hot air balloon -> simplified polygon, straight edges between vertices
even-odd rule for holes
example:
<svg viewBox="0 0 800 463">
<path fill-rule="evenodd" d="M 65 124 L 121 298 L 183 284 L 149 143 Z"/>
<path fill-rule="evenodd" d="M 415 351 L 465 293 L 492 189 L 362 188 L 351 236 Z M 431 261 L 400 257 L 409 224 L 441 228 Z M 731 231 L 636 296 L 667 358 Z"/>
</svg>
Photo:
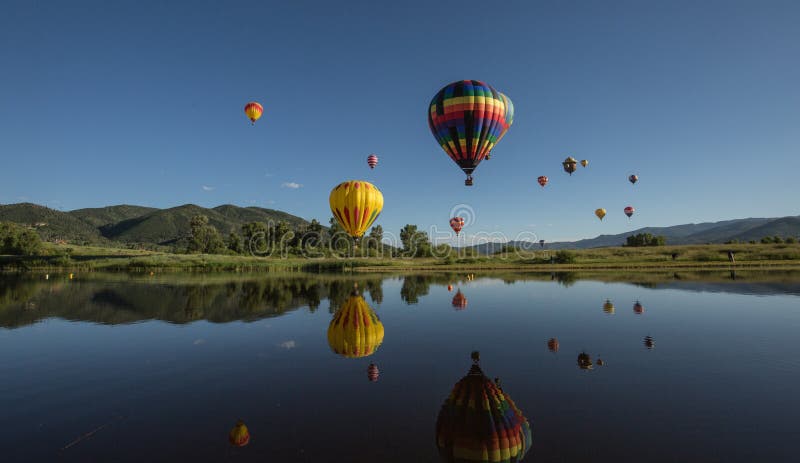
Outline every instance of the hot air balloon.
<svg viewBox="0 0 800 463">
<path fill-rule="evenodd" d="M 634 174 L 631 174 L 628 178 L 629 182 L 633 184 L 635 184 L 638 180 L 638 176 Z"/>
<path fill-rule="evenodd" d="M 649 349 L 653 349 L 655 344 L 655 343 L 654 339 L 650 336 L 649 335 L 644 337 L 643 342 L 645 346 Z"/>
<path fill-rule="evenodd" d="M 231 445 L 238 447 L 243 447 L 248 444 L 250 439 L 250 435 L 248 429 L 243 421 L 239 420 L 229 434 L 229 441 Z"/>
<path fill-rule="evenodd" d="M 327 335 L 329 345 L 334 352 L 342 356 L 350 358 L 357 358 L 372 355 L 384 339 L 384 328 L 377 315 L 360 295 L 354 293 L 335 314 L 329 325 Z"/>
<path fill-rule="evenodd" d="M 532 440 L 531 425 L 520 410 L 503 390 L 497 378 L 494 382 L 486 376 L 480 368 L 478 356 L 473 354 L 473 364 L 467 375 L 456 384 L 440 409 L 436 424 L 436 442 L 442 460 L 450 463 L 489 462 L 518 463 L 523 459 L 531 446 Z"/>
<path fill-rule="evenodd" d="M 585 352 L 581 352 L 578 356 L 577 361 L 579 368 L 583 370 L 589 370 L 593 369 L 593 363 L 589 354 Z"/>
<path fill-rule="evenodd" d="M 454 296 L 452 300 L 452 306 L 458 310 L 464 310 L 467 306 L 467 299 L 463 293 L 458 289 L 457 292 Z"/>
<path fill-rule="evenodd" d="M 369 182 L 356 180 L 350 180 L 337 185 L 330 193 L 329 201 L 331 210 L 339 223 L 348 234 L 354 238 L 360 238 L 376 219 L 382 210 L 384 201 L 381 191 Z"/>
<path fill-rule="evenodd" d="M 442 149 L 467 175 L 465 185 L 469 186 L 473 184 L 472 174 L 478 165 L 492 150 L 508 129 L 510 124 L 509 115 L 513 121 L 513 107 L 507 97 L 485 83 L 474 80 L 465 80 L 451 83 L 440 90 L 433 98 L 429 106 L 428 117 L 429 128 Z"/>
<path fill-rule="evenodd" d="M 603 311 L 607 314 L 614 314 L 615 312 L 615 308 L 613 304 L 610 300 L 607 299 L 605 303 L 603 305 Z"/>
<path fill-rule="evenodd" d="M 602 221 L 606 214 L 606 210 L 603 208 L 599 208 L 595 210 L 595 215 Z"/>
<path fill-rule="evenodd" d="M 458 236 L 464 225 L 464 219 L 460 217 L 455 217 L 450 219 L 449 223 L 451 227 L 455 232 L 457 236 Z"/>
<path fill-rule="evenodd" d="M 541 240 L 539 240 L 540 247 L 543 248 L 545 245 L 545 240 L 543 239 Z"/>
<path fill-rule="evenodd" d="M 375 169 L 374 168 L 378 163 L 378 156 L 374 154 L 370 154 L 367 158 L 367 163 L 371 169 Z"/>
<path fill-rule="evenodd" d="M 537 180 L 541 187 L 543 187 L 547 184 L 549 180 L 547 176 L 539 176 L 537 179 Z"/>
<path fill-rule="evenodd" d="M 624 212 L 627 217 L 629 218 L 634 214 L 635 210 L 632 206 L 628 206 L 624 208 Z"/>
<path fill-rule="evenodd" d="M 256 102 L 250 102 L 245 105 L 244 110 L 245 113 L 250 120 L 253 126 L 257 120 L 262 116 L 263 111 L 263 107 L 260 103 Z"/>
<path fill-rule="evenodd" d="M 368 375 L 368 378 L 370 382 L 375 382 L 378 380 L 379 374 L 379 370 L 377 366 L 375 364 L 371 363 L 368 367 L 367 371 Z"/>
<path fill-rule="evenodd" d="M 634 305 L 633 308 L 633 312 L 640 315 L 643 314 L 644 310 L 644 308 L 641 303 L 637 300 Z"/>
<path fill-rule="evenodd" d="M 570 157 L 566 158 L 562 163 L 564 171 L 570 174 L 570 177 L 577 169 L 577 160 L 574 158 L 570 156 Z"/>
<path fill-rule="evenodd" d="M 583 167 L 587 167 L 589 163 L 589 161 L 585 159 L 584 159 L 580 161 L 580 163 L 582 166 Z"/>
<path fill-rule="evenodd" d="M 559 342 L 557 338 L 550 338 L 547 343 L 548 350 L 553 353 L 558 352 L 559 348 Z"/>
</svg>

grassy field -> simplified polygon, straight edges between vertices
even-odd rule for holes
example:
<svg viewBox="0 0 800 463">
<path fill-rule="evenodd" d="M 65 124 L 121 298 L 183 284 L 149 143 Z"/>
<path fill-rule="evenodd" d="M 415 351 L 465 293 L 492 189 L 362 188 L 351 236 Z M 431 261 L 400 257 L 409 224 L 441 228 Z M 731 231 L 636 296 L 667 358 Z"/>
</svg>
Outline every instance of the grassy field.
<svg viewBox="0 0 800 463">
<path fill-rule="evenodd" d="M 551 258 L 557 255 L 558 251 L 523 251 L 487 256 L 439 259 L 435 258 L 390 258 L 382 257 L 348 258 L 258 257 L 196 254 L 174 254 L 159 252 L 100 247 L 48 244 L 48 256 L 0 256 L 0 269 L 7 271 L 136 271 L 141 272 L 174 270 L 187 271 L 232 271 L 247 272 L 270 271 L 363 271 L 448 270 L 545 270 L 638 269 L 725 268 L 779 268 L 800 267 L 800 244 L 755 244 L 699 245 L 628 248 L 615 247 L 568 251 L 572 258 L 570 263 L 551 263 Z M 735 265 L 730 264 L 727 253 L 730 249 L 735 255 Z"/>
</svg>

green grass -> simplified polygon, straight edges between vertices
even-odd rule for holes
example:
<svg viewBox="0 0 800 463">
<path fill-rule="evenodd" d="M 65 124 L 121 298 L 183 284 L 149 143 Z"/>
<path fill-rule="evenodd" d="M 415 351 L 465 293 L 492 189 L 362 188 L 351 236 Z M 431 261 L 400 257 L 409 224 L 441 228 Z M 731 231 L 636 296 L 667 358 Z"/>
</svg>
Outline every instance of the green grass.
<svg viewBox="0 0 800 463">
<path fill-rule="evenodd" d="M 273 258 L 242 256 L 194 254 L 174 254 L 161 252 L 104 247 L 46 244 L 46 255 L 29 257 L 0 256 L 0 269 L 8 271 L 51 271 L 57 269 L 104 271 L 143 271 L 166 270 L 253 272 L 262 271 L 301 271 L 324 272 L 355 271 L 460 270 L 544 270 L 625 269 L 727 268 L 731 266 L 727 256 L 728 249 L 735 253 L 736 267 L 800 267 L 800 244 L 763 244 L 695 245 L 633 248 L 613 247 L 570 251 L 574 256 L 574 262 L 567 264 L 550 264 L 550 257 L 555 255 L 556 251 L 526 252 L 444 259 L 430 258 L 413 259 L 409 258 L 362 257 L 354 258 Z"/>
</svg>

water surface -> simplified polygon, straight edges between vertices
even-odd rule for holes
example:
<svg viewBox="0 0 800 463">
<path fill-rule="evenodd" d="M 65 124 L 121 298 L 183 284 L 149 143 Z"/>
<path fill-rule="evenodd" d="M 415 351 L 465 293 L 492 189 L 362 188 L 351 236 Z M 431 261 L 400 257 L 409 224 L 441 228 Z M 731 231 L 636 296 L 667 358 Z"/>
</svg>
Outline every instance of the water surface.
<svg viewBox="0 0 800 463">
<path fill-rule="evenodd" d="M 792 461 L 800 404 L 795 393 L 800 374 L 796 337 L 800 329 L 800 275 L 793 273 L 726 272 L 702 274 L 475 274 L 384 275 L 152 276 L 102 275 L 0 277 L 0 449 L 3 461 L 339 461 L 348 462 L 441 461 L 436 436 L 437 416 L 452 388 L 471 369 L 470 352 L 480 351 L 480 366 L 489 378 L 499 377 L 503 389 L 530 422 L 533 438 L 523 461 Z M 355 285 L 368 307 L 381 320 L 382 338 L 346 346 L 327 334 L 335 313 L 346 309 Z M 247 447 L 232 447 L 227 434 L 240 418 L 248 426 L 251 438 Z M 367 375 L 370 363 L 380 370 L 375 382 Z M 584 352 L 593 365 L 577 361 Z"/>
</svg>

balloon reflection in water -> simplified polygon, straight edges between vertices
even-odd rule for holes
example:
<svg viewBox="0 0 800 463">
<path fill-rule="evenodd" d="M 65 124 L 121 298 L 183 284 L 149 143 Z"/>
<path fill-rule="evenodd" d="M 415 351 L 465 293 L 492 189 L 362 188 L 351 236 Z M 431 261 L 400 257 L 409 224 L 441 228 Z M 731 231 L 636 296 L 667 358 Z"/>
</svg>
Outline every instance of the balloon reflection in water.
<svg viewBox="0 0 800 463">
<path fill-rule="evenodd" d="M 579 368 L 583 370 L 589 370 L 593 369 L 593 363 L 589 354 L 585 352 L 581 352 L 578 356 L 577 361 Z"/>
<path fill-rule="evenodd" d="M 644 337 L 643 342 L 645 346 L 649 349 L 653 349 L 655 345 L 655 341 L 650 335 Z"/>
<path fill-rule="evenodd" d="M 453 286 L 452 285 L 448 285 L 447 288 L 448 291 L 451 292 L 453 288 Z"/>
<path fill-rule="evenodd" d="M 377 366 L 375 364 L 371 363 L 368 367 L 367 371 L 368 373 L 368 378 L 370 382 L 375 382 L 378 380 L 379 374 L 379 370 Z"/>
<path fill-rule="evenodd" d="M 336 313 L 329 325 L 327 336 L 330 347 L 336 353 L 345 357 L 354 358 L 362 357 L 371 355 L 383 341 L 384 335 L 384 328 L 377 315 L 360 295 L 353 294 Z"/>
<path fill-rule="evenodd" d="M 464 310 L 467 306 L 467 299 L 463 293 L 458 289 L 457 292 L 454 296 L 452 300 L 452 306 L 458 310 Z"/>
<path fill-rule="evenodd" d="M 637 300 L 634 305 L 633 308 L 633 312 L 640 315 L 644 313 L 644 308 L 641 303 Z"/>
<path fill-rule="evenodd" d="M 484 374 L 479 365 L 479 353 L 473 352 L 473 365 L 466 376 L 456 384 L 440 410 L 436 425 L 436 439 L 440 455 L 445 462 L 502 462 L 513 463 L 521 461 L 531 447 L 532 435 L 530 424 L 508 395 L 501 388 L 498 380 L 492 381 Z"/>
<path fill-rule="evenodd" d="M 615 313 L 615 308 L 613 304 L 610 300 L 607 299 L 605 303 L 603 305 L 603 310 L 606 314 L 610 314 L 610 315 Z"/>
<path fill-rule="evenodd" d="M 559 348 L 559 342 L 557 338 L 550 338 L 547 343 L 548 350 L 551 352 L 558 352 Z"/>
<path fill-rule="evenodd" d="M 229 441 L 231 445 L 238 447 L 242 447 L 248 444 L 250 439 L 250 435 L 248 429 L 243 421 L 239 420 L 229 434 Z"/>
</svg>

